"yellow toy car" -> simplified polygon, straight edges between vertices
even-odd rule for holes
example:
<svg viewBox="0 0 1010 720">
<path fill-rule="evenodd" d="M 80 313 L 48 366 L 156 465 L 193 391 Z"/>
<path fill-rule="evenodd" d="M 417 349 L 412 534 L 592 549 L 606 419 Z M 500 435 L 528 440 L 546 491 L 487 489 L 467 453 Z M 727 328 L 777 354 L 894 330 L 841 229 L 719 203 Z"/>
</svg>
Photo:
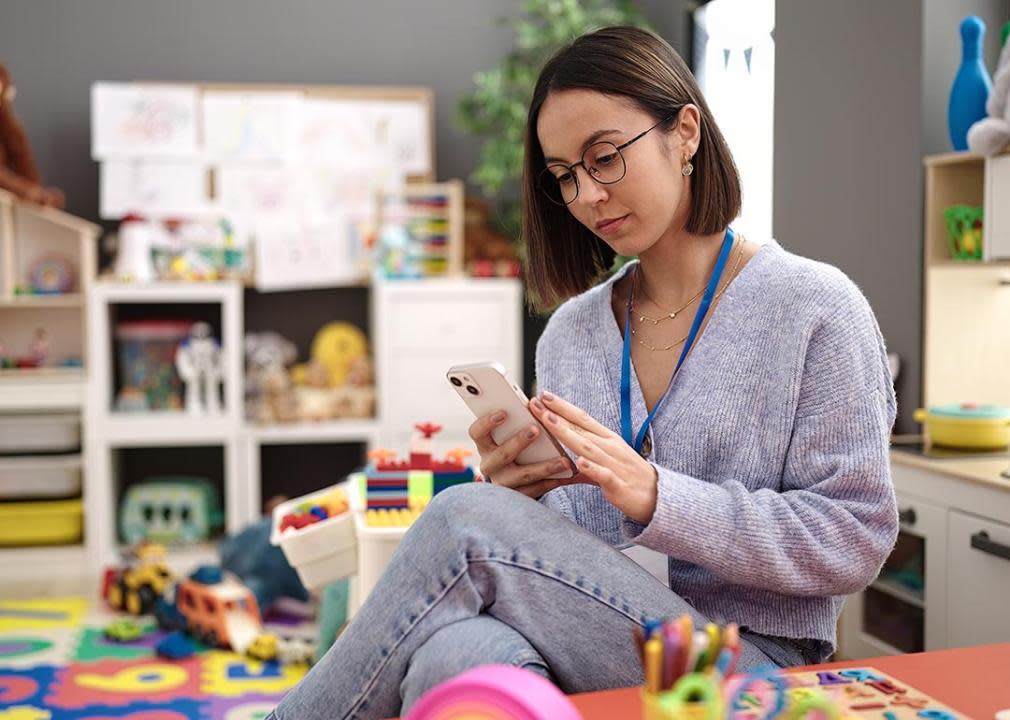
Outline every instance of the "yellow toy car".
<svg viewBox="0 0 1010 720">
<path fill-rule="evenodd" d="M 172 572 L 166 567 L 164 550 L 161 546 L 151 543 L 143 543 L 134 550 L 133 562 L 128 566 L 112 571 L 105 588 L 105 599 L 113 609 L 122 610 L 132 615 L 141 615 L 151 612 L 155 602 L 174 579 Z"/>
<path fill-rule="evenodd" d="M 278 640 L 277 636 L 271 633 L 263 633 L 258 636 L 246 650 L 246 654 L 254 659 L 266 662 L 277 659 L 278 649 Z"/>
</svg>

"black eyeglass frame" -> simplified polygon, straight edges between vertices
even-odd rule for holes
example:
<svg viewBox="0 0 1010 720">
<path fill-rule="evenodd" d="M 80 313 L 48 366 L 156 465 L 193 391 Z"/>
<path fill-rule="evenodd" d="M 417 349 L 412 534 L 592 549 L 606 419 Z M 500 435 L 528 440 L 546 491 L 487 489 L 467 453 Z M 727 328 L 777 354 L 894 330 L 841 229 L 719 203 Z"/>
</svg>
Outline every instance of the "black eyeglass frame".
<svg viewBox="0 0 1010 720">
<path fill-rule="evenodd" d="M 571 165 L 558 162 L 552 162 L 541 171 L 537 185 L 542 193 L 552 202 L 562 207 L 566 207 L 576 200 L 580 191 L 578 176 L 575 169 L 581 166 L 588 176 L 595 182 L 602 185 L 611 185 L 621 181 L 627 175 L 627 163 L 621 151 L 632 145 L 657 127 L 677 117 L 683 106 L 631 139 L 620 145 L 616 145 L 608 141 L 600 141 L 590 144 L 584 151 L 579 161 Z M 610 181 L 604 181 L 595 176 L 585 163 L 585 156 L 591 148 L 599 144 L 608 144 L 615 148 L 621 158 L 624 169 L 620 177 Z M 544 181 L 548 173 L 556 183 L 558 178 L 550 170 L 557 167 L 562 167 L 572 174 L 576 188 L 575 195 L 568 202 L 558 202 L 547 190 L 544 186 Z"/>
</svg>

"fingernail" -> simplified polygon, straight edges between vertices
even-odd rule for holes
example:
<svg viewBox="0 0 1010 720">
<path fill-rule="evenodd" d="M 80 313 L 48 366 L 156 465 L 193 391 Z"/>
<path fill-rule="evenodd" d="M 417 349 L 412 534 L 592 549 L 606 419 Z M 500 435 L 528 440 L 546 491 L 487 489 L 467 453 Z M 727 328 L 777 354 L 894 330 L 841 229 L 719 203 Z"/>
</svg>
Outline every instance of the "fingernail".
<svg viewBox="0 0 1010 720">
<path fill-rule="evenodd" d="M 541 402 L 537 398 L 533 398 L 530 403 L 535 409 L 539 411 L 543 410 L 543 406 Z"/>
<path fill-rule="evenodd" d="M 551 412 L 547 412 L 545 416 L 547 421 L 551 423 L 557 423 L 558 419 L 558 418 L 555 414 Z"/>
<path fill-rule="evenodd" d="M 527 429 L 526 434 L 527 438 L 531 439 L 535 438 L 538 432 L 537 428 L 534 426 L 532 426 Z"/>
<path fill-rule="evenodd" d="M 554 400 L 555 400 L 555 396 L 552 394 L 548 392 L 545 391 L 541 393 L 541 395 L 546 402 L 550 402 Z"/>
<path fill-rule="evenodd" d="M 500 411 L 494 414 L 491 419 L 493 423 L 497 424 L 502 422 L 505 418 L 505 413 Z"/>
</svg>

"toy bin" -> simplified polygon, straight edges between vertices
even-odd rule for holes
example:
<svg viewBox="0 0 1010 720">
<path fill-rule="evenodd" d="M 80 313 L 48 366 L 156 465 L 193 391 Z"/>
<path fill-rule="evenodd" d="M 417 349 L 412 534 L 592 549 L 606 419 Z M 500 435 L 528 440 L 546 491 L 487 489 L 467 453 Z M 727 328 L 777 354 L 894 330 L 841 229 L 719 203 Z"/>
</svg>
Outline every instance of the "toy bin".
<svg viewBox="0 0 1010 720">
<path fill-rule="evenodd" d="M 149 321 L 125 321 L 117 324 L 115 334 L 118 346 L 119 393 L 117 399 L 117 410 L 181 410 L 183 386 L 175 367 L 175 356 L 178 345 L 188 337 L 193 322 L 182 320 L 153 320 Z"/>
<path fill-rule="evenodd" d="M 0 454 L 24 454 L 67 452 L 79 450 L 81 442 L 80 414 L 61 413 L 59 414 L 13 414 L 0 416 Z"/>
<path fill-rule="evenodd" d="M 64 498 L 79 495 L 81 491 L 81 456 L 17 456 L 15 457 L 0 457 L 0 500 L 6 500 L 26 498 Z"/>
<path fill-rule="evenodd" d="M 356 511 L 353 513 L 358 542 L 357 583 L 356 587 L 355 610 L 362 605 L 373 587 L 382 575 L 399 544 L 409 527 L 371 527 L 366 522 L 364 512 Z"/>
<path fill-rule="evenodd" d="M 81 541 L 83 532 L 83 504 L 80 499 L 72 500 L 29 502 L 0 503 L 0 546 L 64 544 L 77 543 Z"/>
<path fill-rule="evenodd" d="M 279 529 L 282 519 L 303 504 L 316 504 L 338 487 L 351 495 L 346 482 L 284 502 L 274 509 L 271 539 L 273 545 L 280 546 L 287 560 L 296 571 L 304 586 L 310 590 L 320 590 L 334 582 L 353 575 L 357 568 L 357 545 L 353 518 L 350 510 L 299 529 L 289 529 L 282 533 Z"/>
</svg>

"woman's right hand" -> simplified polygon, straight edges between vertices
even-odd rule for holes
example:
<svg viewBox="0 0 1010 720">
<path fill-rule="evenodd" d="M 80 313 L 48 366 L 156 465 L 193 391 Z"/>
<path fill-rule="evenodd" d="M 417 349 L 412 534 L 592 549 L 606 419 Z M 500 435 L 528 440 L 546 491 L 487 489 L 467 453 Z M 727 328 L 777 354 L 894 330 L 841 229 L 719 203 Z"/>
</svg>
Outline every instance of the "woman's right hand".
<svg viewBox="0 0 1010 720">
<path fill-rule="evenodd" d="M 533 422 L 498 446 L 492 437 L 491 432 L 506 420 L 506 411 L 496 411 L 479 417 L 469 428 L 468 433 L 475 443 L 481 458 L 480 473 L 487 481 L 516 490 L 534 499 L 538 498 L 557 487 L 573 483 L 574 478 L 561 478 L 547 479 L 553 475 L 568 469 L 574 471 L 574 467 L 569 459 L 558 458 L 526 465 L 518 465 L 514 461 L 524 449 L 536 440 L 543 429 Z"/>
</svg>

